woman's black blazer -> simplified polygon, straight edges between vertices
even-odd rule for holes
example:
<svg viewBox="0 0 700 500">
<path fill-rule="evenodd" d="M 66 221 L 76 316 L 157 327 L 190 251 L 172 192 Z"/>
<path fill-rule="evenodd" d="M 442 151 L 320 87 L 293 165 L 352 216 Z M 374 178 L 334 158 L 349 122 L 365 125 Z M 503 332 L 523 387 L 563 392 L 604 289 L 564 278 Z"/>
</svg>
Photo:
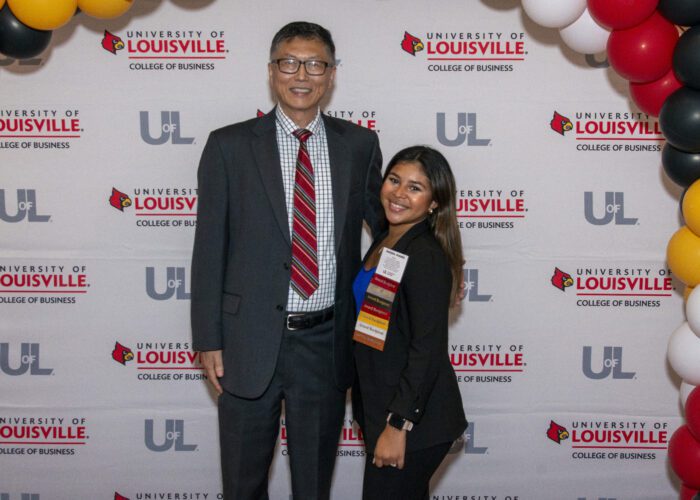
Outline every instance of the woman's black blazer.
<svg viewBox="0 0 700 500">
<path fill-rule="evenodd" d="M 354 351 L 357 374 L 353 390 L 353 413 L 363 432 L 367 451 L 373 453 L 379 435 L 385 427 L 388 412 L 393 412 L 415 423 L 407 438 L 407 452 L 455 440 L 462 434 L 467 425 L 458 384 L 448 356 L 448 312 L 451 296 L 452 277 L 447 257 L 425 220 L 410 228 L 392 249 L 410 256 L 393 305 L 384 350 L 379 351 L 355 342 Z M 385 234 L 378 237 L 373 247 L 384 238 Z"/>
</svg>

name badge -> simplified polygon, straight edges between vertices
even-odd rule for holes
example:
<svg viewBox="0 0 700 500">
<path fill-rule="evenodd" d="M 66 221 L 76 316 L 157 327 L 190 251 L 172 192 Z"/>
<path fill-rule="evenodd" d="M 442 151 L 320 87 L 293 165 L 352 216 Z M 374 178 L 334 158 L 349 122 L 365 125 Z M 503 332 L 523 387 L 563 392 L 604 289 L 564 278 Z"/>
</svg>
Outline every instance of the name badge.
<svg viewBox="0 0 700 500">
<path fill-rule="evenodd" d="M 388 329 L 392 306 L 408 261 L 409 256 L 384 247 L 375 274 L 371 279 L 364 297 L 355 327 L 353 340 L 383 352 Z"/>
</svg>

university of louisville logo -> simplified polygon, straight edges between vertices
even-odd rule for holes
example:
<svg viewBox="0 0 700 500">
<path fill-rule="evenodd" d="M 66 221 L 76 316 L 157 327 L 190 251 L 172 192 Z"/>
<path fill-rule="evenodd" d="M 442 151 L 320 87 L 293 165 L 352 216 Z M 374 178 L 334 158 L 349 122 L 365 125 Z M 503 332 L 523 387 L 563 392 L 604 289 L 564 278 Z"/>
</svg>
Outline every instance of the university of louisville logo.
<svg viewBox="0 0 700 500">
<path fill-rule="evenodd" d="M 118 50 L 124 49 L 125 45 L 121 38 L 117 36 L 110 33 L 109 31 L 105 30 L 103 39 L 101 43 L 103 48 L 109 52 L 115 55 Z"/>
<path fill-rule="evenodd" d="M 130 499 L 126 497 L 121 495 L 117 492 L 116 493 L 115 491 L 114 500 L 128 500 Z"/>
<path fill-rule="evenodd" d="M 573 285 L 573 279 L 570 274 L 564 272 L 558 268 L 555 268 L 553 276 L 551 278 L 551 284 L 562 291 L 566 291 L 564 289 Z"/>
<path fill-rule="evenodd" d="M 401 43 L 401 48 L 405 51 L 414 56 L 416 52 L 418 52 L 424 49 L 424 45 L 422 41 L 418 38 L 412 35 L 405 31 L 404 37 Z"/>
<path fill-rule="evenodd" d="M 110 205 L 119 210 L 122 211 L 127 207 L 131 206 L 132 202 L 128 195 L 119 191 L 115 188 L 113 188 L 112 193 L 109 199 Z"/>
<path fill-rule="evenodd" d="M 112 352 L 112 358 L 116 361 L 124 365 L 129 361 L 133 360 L 134 356 L 133 351 L 129 348 L 122 345 L 116 341 L 114 350 Z"/>
<path fill-rule="evenodd" d="M 567 132 L 573 129 L 573 125 L 569 118 L 559 114 L 558 112 L 554 111 L 553 117 L 550 123 L 551 129 L 563 136 Z"/>
<path fill-rule="evenodd" d="M 569 438 L 569 434 L 568 430 L 564 427 L 556 423 L 552 420 L 550 422 L 550 426 L 546 433 L 548 438 L 553 441 L 559 444 L 561 443 L 561 441 Z"/>
</svg>

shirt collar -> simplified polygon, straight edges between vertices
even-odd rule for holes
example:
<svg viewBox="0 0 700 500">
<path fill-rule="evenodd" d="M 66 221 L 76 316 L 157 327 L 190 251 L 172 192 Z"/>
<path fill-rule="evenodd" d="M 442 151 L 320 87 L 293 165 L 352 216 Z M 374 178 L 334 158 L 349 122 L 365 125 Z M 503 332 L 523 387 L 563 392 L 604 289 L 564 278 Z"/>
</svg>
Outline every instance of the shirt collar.
<svg viewBox="0 0 700 500">
<path fill-rule="evenodd" d="M 282 128 L 285 134 L 289 136 L 293 136 L 293 132 L 299 128 L 284 112 L 280 106 L 276 106 L 276 118 L 277 122 Z M 319 133 L 323 126 L 323 124 L 319 108 L 317 111 L 316 115 L 309 125 L 307 125 L 306 130 L 308 130 L 315 135 Z"/>
</svg>

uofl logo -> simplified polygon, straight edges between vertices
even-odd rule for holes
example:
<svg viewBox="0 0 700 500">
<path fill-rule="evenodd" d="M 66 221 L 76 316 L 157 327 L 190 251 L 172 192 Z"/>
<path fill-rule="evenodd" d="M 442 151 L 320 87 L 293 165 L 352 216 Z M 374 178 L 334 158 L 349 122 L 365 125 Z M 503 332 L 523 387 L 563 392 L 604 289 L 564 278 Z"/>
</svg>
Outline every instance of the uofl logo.
<svg viewBox="0 0 700 500">
<path fill-rule="evenodd" d="M 564 440 L 569 439 L 569 433 L 567 429 L 551 420 L 549 428 L 546 433 L 548 438 L 553 441 L 559 444 Z"/>
<path fill-rule="evenodd" d="M 469 302 L 489 302 L 493 296 L 489 294 L 479 294 L 479 269 L 464 269 L 465 287 L 466 296 Z"/>
<path fill-rule="evenodd" d="M 30 375 L 51 375 L 54 369 L 46 368 L 40 367 L 40 345 L 37 343 L 20 343 L 18 364 L 10 362 L 10 348 L 9 343 L 0 343 L 0 372 L 4 373 L 11 376 L 18 376 L 29 372 Z"/>
<path fill-rule="evenodd" d="M 558 268 L 555 268 L 554 273 L 550 280 L 553 286 L 554 286 L 562 291 L 565 291 L 565 289 L 573 285 L 573 279 L 571 275 L 563 271 Z"/>
<path fill-rule="evenodd" d="M 584 192 L 584 215 L 587 221 L 593 225 L 606 225 L 614 221 L 616 225 L 636 225 L 638 218 L 626 218 L 624 212 L 624 192 L 605 192 L 604 199 L 604 209 L 602 214 L 599 218 L 594 212 L 593 192 Z"/>
<path fill-rule="evenodd" d="M 192 444 L 185 444 L 184 429 L 184 420 L 165 419 L 164 437 L 161 444 L 155 443 L 154 436 L 154 419 L 147 419 L 145 422 L 145 444 L 148 449 L 155 452 L 164 452 L 173 449 L 176 451 L 195 451 L 198 445 Z"/>
<path fill-rule="evenodd" d="M 183 267 L 166 267 L 166 274 L 165 289 L 162 293 L 156 290 L 155 279 L 155 267 L 146 267 L 146 289 L 148 296 L 155 300 L 166 300 L 170 299 L 174 296 L 178 300 L 190 300 L 190 292 L 186 291 L 186 269 Z"/>
<path fill-rule="evenodd" d="M 612 376 L 613 379 L 631 379 L 635 377 L 636 372 L 624 372 L 622 368 L 622 360 L 623 348 L 619 346 L 604 346 L 603 353 L 602 367 L 597 371 L 593 371 L 592 354 L 592 346 L 583 346 L 583 353 L 582 368 L 585 376 L 590 379 L 599 380 Z"/>
<path fill-rule="evenodd" d="M 436 113 L 436 128 L 438 141 L 442 144 L 449 147 L 460 146 L 466 142 L 467 146 L 487 146 L 491 143 L 491 139 L 481 138 L 477 138 L 477 117 L 476 113 L 467 113 L 461 112 L 457 114 L 457 123 L 455 135 L 453 139 L 447 137 L 446 126 L 446 113 Z"/>
<path fill-rule="evenodd" d="M 114 496 L 114 500 L 131 500 L 127 497 L 123 496 L 117 492 L 115 492 Z"/>
<path fill-rule="evenodd" d="M 116 341 L 114 350 L 112 352 L 112 358 L 123 365 L 127 365 L 125 363 L 134 359 L 134 355 L 133 351 L 129 348 L 120 344 L 120 343 Z"/>
<path fill-rule="evenodd" d="M 179 111 L 160 111 L 161 124 L 159 128 L 161 134 L 157 137 L 153 137 L 150 132 L 150 119 L 148 111 L 140 111 L 140 124 L 141 136 L 144 142 L 151 145 L 162 145 L 169 141 L 173 144 L 191 144 L 195 141 L 193 137 L 181 137 L 180 115 Z"/>
<path fill-rule="evenodd" d="M 401 48 L 406 52 L 414 56 L 415 56 L 416 52 L 422 51 L 424 49 L 424 45 L 422 41 L 418 38 L 412 35 L 405 31 L 404 37 L 401 43 Z"/>
<path fill-rule="evenodd" d="M 570 119 L 554 111 L 553 117 L 550 123 L 551 129 L 563 136 L 567 132 L 573 129 L 573 124 Z"/>
<path fill-rule="evenodd" d="M 32 189 L 16 189 L 17 207 L 16 214 L 10 215 L 7 210 L 5 190 L 0 188 L 0 220 L 11 223 L 16 223 L 26 219 L 29 222 L 49 222 L 51 215 L 41 215 L 37 213 L 36 191 Z"/>
<path fill-rule="evenodd" d="M 132 205 L 132 201 L 128 195 L 119 191 L 113 187 L 111 195 L 109 199 L 110 205 L 119 210 L 123 212 L 124 208 L 128 207 Z"/>
<path fill-rule="evenodd" d="M 121 38 L 105 30 L 104 32 L 104 36 L 101 43 L 102 47 L 107 51 L 115 55 L 116 55 L 117 51 L 124 49 L 125 45 Z"/>
</svg>

